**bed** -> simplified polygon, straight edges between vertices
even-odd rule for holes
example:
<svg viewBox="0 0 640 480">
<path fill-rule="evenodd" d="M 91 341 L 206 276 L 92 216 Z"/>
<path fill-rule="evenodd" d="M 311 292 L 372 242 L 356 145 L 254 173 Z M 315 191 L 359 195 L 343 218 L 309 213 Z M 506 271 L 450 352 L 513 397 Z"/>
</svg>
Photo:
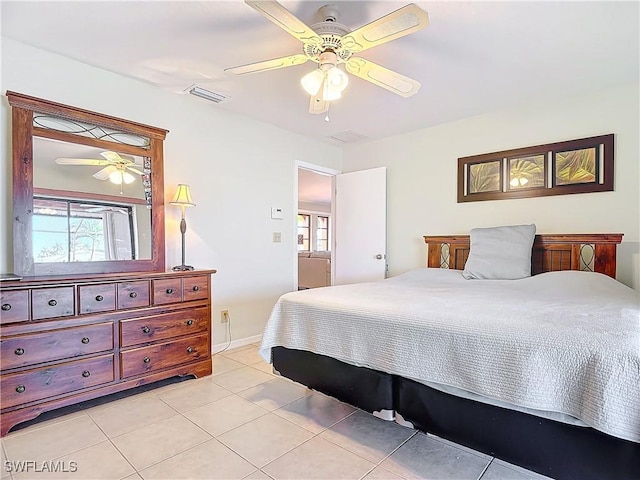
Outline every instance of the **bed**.
<svg viewBox="0 0 640 480">
<path fill-rule="evenodd" d="M 466 280 L 462 274 L 471 251 L 469 236 L 427 236 L 427 267 L 382 281 L 287 293 L 279 299 L 265 329 L 260 352 L 280 374 L 388 420 L 394 420 L 554 478 L 640 478 L 640 326 L 638 294 L 615 280 L 616 250 L 622 234 L 574 235 L 536 235 L 529 245 L 529 262 L 532 276 L 516 280 Z"/>
</svg>

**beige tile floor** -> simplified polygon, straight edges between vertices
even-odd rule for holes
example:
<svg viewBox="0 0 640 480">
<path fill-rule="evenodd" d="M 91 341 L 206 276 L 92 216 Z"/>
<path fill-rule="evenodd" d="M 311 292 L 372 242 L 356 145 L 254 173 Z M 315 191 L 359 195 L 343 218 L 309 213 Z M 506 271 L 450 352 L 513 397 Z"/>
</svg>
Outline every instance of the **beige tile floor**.
<svg viewBox="0 0 640 480">
<path fill-rule="evenodd" d="M 215 355 L 214 376 L 168 384 L 154 388 L 115 396 L 50 414 L 2 438 L 1 480 L 41 479 L 271 479 L 452 479 L 513 480 L 546 478 L 471 450 L 378 418 L 288 380 L 272 375 L 270 367 L 258 356 L 256 344 Z"/>
</svg>

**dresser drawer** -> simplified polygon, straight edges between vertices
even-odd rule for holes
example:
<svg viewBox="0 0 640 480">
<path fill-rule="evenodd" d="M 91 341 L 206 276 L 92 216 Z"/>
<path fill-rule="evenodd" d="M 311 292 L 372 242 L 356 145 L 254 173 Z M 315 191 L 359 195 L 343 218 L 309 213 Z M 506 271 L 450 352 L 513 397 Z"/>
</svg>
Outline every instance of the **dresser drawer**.
<svg viewBox="0 0 640 480">
<path fill-rule="evenodd" d="M 114 349 L 113 334 L 113 323 L 103 323 L 95 325 L 82 326 L 5 338 L 0 341 L 1 358 L 3 370 L 50 361 L 68 358 Z"/>
<path fill-rule="evenodd" d="M 0 380 L 0 389 L 2 393 L 2 409 L 71 392 L 100 384 L 112 382 L 114 378 L 114 358 L 112 354 L 99 357 L 69 362 L 49 367 L 35 369 L 20 373 L 3 375 Z"/>
<path fill-rule="evenodd" d="M 36 289 L 32 290 L 32 319 L 39 319 L 69 316 L 74 315 L 74 287 L 69 286 L 67 287 L 59 287 Z"/>
<path fill-rule="evenodd" d="M 167 279 L 153 280 L 153 303 L 157 305 L 160 304 L 176 303 L 182 301 L 182 279 L 178 278 Z"/>
<path fill-rule="evenodd" d="M 199 308 L 195 309 L 137 319 L 125 320 L 120 321 L 120 343 L 122 347 L 126 347 L 165 339 L 180 336 L 199 333 L 207 330 L 210 321 L 208 308 Z"/>
<path fill-rule="evenodd" d="M 116 302 L 116 291 L 115 284 L 104 284 L 100 285 L 85 285 L 79 286 L 79 306 L 80 314 L 94 313 L 98 312 L 113 311 L 115 310 Z"/>
<path fill-rule="evenodd" d="M 205 275 L 192 277 L 187 277 L 183 279 L 183 301 L 199 300 L 208 298 L 209 290 L 209 277 Z"/>
<path fill-rule="evenodd" d="M 123 378 L 146 374 L 200 359 L 204 359 L 209 358 L 209 339 L 207 334 L 180 339 L 158 344 L 126 351 L 120 353 L 121 369 L 121 374 Z"/>
<path fill-rule="evenodd" d="M 29 291 L 27 290 L 0 291 L 0 303 L 1 307 L 0 314 L 0 323 L 4 324 L 29 320 Z"/>
<path fill-rule="evenodd" d="M 150 305 L 150 294 L 149 281 L 136 281 L 132 282 L 128 282 L 118 283 L 117 288 L 117 307 L 119 310 L 146 306 Z"/>
</svg>

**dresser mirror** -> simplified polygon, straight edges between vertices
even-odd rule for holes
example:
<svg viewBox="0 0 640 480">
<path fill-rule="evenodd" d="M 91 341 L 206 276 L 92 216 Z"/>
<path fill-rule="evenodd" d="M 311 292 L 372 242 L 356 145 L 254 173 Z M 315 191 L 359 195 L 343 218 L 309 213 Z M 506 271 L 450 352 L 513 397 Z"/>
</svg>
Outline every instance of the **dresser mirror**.
<svg viewBox="0 0 640 480">
<path fill-rule="evenodd" d="M 14 254 L 14 273 L 24 276 L 109 273 L 137 271 L 164 271 L 164 211 L 162 143 L 167 131 L 12 92 L 6 92 L 12 111 Z"/>
</svg>

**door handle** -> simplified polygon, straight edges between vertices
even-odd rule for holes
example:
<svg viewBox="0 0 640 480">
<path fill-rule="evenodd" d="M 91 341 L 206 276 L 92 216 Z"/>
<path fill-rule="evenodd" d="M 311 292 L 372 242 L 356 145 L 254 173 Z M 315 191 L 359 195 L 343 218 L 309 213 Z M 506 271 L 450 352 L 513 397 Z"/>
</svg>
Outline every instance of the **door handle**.
<svg viewBox="0 0 640 480">
<path fill-rule="evenodd" d="M 378 254 L 374 257 L 379 260 L 383 258 L 383 255 L 382 254 Z"/>
</svg>

